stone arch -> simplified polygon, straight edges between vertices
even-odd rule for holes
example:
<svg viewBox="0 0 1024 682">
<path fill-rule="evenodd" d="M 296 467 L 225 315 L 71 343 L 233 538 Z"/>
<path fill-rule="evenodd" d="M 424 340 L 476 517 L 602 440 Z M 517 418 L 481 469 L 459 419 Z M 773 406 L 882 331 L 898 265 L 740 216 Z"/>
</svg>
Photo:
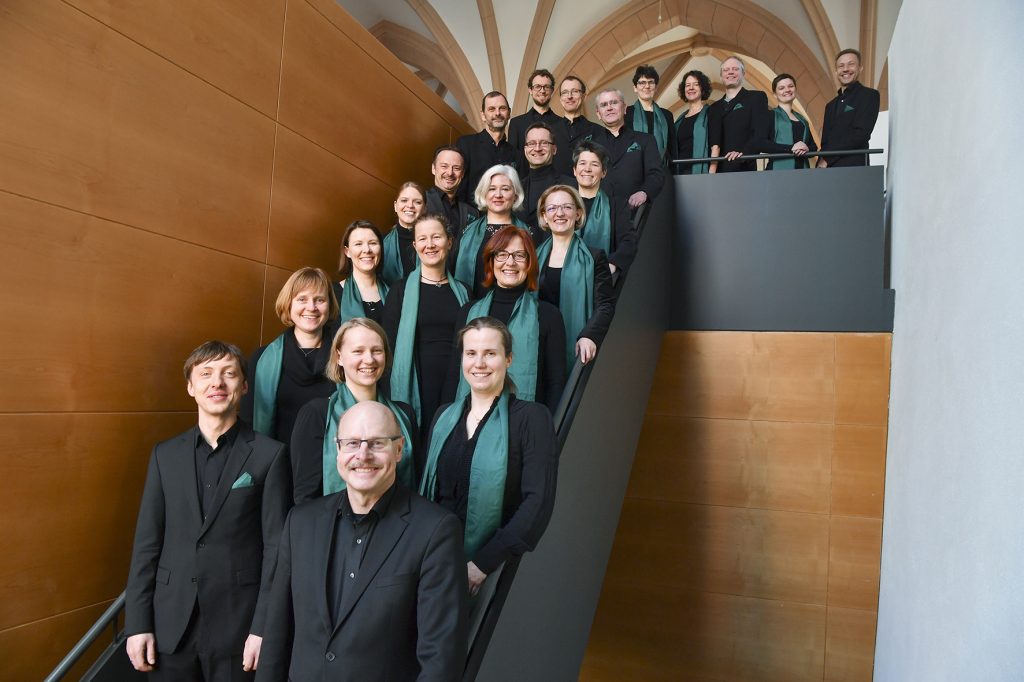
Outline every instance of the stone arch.
<svg viewBox="0 0 1024 682">
<path fill-rule="evenodd" d="M 834 87 L 830 73 L 796 33 L 777 17 L 750 0 L 681 0 L 674 2 L 659 0 L 633 0 L 611 14 L 582 37 L 559 63 L 556 74 L 576 73 L 589 84 L 609 81 L 607 76 L 632 51 L 658 35 L 676 26 L 686 26 L 699 30 L 706 46 L 732 51 L 758 59 L 774 71 L 791 73 L 800 81 L 805 109 L 818 121 L 823 116 L 824 106 L 833 96 Z"/>
</svg>

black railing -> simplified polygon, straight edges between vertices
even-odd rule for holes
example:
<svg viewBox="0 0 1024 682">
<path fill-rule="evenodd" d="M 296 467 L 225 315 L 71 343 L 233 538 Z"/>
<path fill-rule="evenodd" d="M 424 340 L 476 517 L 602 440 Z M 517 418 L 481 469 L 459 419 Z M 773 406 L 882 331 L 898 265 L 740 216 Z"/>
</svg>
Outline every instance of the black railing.
<svg viewBox="0 0 1024 682">
<path fill-rule="evenodd" d="M 470 645 L 462 680 L 468 682 L 475 680 L 505 602 L 513 583 L 521 557 L 515 557 L 505 562 L 489 602 L 484 607 L 484 615 Z M 123 631 L 118 628 L 118 619 L 125 606 L 126 594 L 122 592 L 43 682 L 60 682 L 100 637 L 104 630 L 111 628 L 113 640 L 110 646 L 122 643 L 125 639 Z M 584 365 L 577 360 L 569 376 L 560 401 L 553 415 L 557 441 L 557 452 L 561 452 L 567 438 L 590 375 L 597 358 Z M 638 210 L 633 220 L 638 242 L 642 235 L 648 213 L 648 205 L 644 204 Z M 626 280 L 626 274 L 619 271 L 613 279 L 617 297 Z M 82 679 L 89 679 L 89 673 Z"/>
<path fill-rule="evenodd" d="M 797 155 L 791 152 L 781 153 L 763 153 L 738 156 L 734 161 L 764 160 L 803 159 L 812 157 L 825 158 L 844 156 L 864 155 L 866 163 L 868 155 L 884 153 L 884 149 L 858 149 L 854 150 L 822 151 L 809 152 L 802 155 Z M 722 156 L 687 159 L 671 159 L 669 164 L 675 164 L 679 166 L 690 165 L 700 163 L 710 163 L 728 161 L 726 157 Z"/>
</svg>

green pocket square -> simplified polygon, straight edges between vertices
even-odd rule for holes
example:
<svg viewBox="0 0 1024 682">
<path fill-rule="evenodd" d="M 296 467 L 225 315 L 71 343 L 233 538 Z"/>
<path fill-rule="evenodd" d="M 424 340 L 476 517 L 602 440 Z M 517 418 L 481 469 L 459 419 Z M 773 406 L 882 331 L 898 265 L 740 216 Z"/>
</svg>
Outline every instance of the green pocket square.
<svg viewBox="0 0 1024 682">
<path fill-rule="evenodd" d="M 232 489 L 237 489 L 242 488 L 249 487 L 253 486 L 253 480 L 251 474 L 245 471 L 232 485 Z"/>
<path fill-rule="evenodd" d="M 640 145 L 636 142 L 634 142 L 626 149 L 627 153 L 637 151 L 641 151 L 641 149 Z"/>
<path fill-rule="evenodd" d="M 856 108 L 848 104 L 845 104 L 843 112 L 846 113 L 856 110 L 854 109 Z"/>
<path fill-rule="evenodd" d="M 742 109 L 743 107 L 742 103 L 737 103 L 735 107 L 733 108 L 734 112 L 736 110 Z"/>
</svg>

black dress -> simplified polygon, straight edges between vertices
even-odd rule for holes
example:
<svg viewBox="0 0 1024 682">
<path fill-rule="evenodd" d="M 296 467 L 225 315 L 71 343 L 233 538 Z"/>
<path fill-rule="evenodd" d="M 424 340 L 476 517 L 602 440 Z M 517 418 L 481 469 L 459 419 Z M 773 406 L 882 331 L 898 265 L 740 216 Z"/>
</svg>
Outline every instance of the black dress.
<svg viewBox="0 0 1024 682">
<path fill-rule="evenodd" d="M 316 398 L 329 397 L 335 389 L 334 384 L 323 375 L 330 353 L 330 345 L 337 327 L 337 321 L 330 321 L 321 330 L 321 345 L 314 350 L 299 348 L 292 329 L 285 331 L 281 373 L 276 396 L 276 406 L 273 430 L 269 436 L 284 443 L 288 443 L 298 414 L 303 405 Z M 256 375 L 257 363 L 268 346 L 264 345 L 255 351 L 248 362 L 249 391 L 243 396 L 240 407 L 240 416 L 248 423 L 253 423 L 254 397 L 259 388 Z"/>
<path fill-rule="evenodd" d="M 469 559 L 485 574 L 490 574 L 509 558 L 533 550 L 545 530 L 552 511 L 556 489 L 557 467 L 556 441 L 551 416 L 544 407 L 534 402 L 518 400 L 511 395 L 508 408 L 509 426 L 507 468 L 501 524 L 494 536 Z M 467 400 L 458 423 L 442 447 L 438 458 L 436 500 L 442 506 L 456 514 L 465 526 L 468 502 L 470 473 L 478 436 L 494 408 L 487 415 L 472 437 L 468 436 L 465 423 L 471 400 Z"/>
<path fill-rule="evenodd" d="M 419 386 L 421 414 L 424 423 L 432 419 L 439 405 L 445 401 L 444 394 L 448 369 L 453 349 L 453 343 L 460 306 L 452 288 L 447 285 L 438 286 L 433 284 L 421 282 L 414 347 L 416 372 Z M 391 347 L 395 348 L 404 299 L 405 281 L 397 283 L 390 289 L 384 312 L 384 325 Z"/>
<path fill-rule="evenodd" d="M 323 495 L 323 443 L 325 434 L 329 396 L 312 400 L 301 408 L 296 419 L 290 442 L 289 456 L 291 461 L 294 501 L 296 505 Z M 414 441 L 411 445 L 415 464 L 417 481 L 422 470 L 422 463 L 418 461 L 419 450 L 418 446 L 419 438 L 417 423 L 412 407 L 405 403 L 396 401 L 395 405 L 406 414 L 412 427 L 411 437 Z"/>
<path fill-rule="evenodd" d="M 561 398 L 568 372 L 565 360 L 566 339 L 564 325 L 561 314 L 557 308 L 546 301 L 538 300 L 539 332 L 535 401 L 547 405 L 550 411 L 554 412 Z M 518 300 L 525 290 L 525 284 L 510 290 L 495 286 L 489 315 L 507 324 Z M 446 401 L 454 400 L 462 374 L 461 358 L 454 352 L 449 366 L 446 386 L 444 394 Z M 456 331 L 466 325 L 469 312 L 475 301 L 471 301 L 462 307 L 455 326 Z"/>
</svg>

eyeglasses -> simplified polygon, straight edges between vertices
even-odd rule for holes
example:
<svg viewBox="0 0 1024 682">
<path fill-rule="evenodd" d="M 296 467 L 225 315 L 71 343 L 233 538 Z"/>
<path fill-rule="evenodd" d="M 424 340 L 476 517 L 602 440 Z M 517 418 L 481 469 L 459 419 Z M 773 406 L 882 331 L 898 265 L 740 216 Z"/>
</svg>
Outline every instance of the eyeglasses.
<svg viewBox="0 0 1024 682">
<path fill-rule="evenodd" d="M 547 91 L 553 91 L 553 85 L 534 84 L 531 88 L 532 90 Z"/>
<path fill-rule="evenodd" d="M 525 147 L 530 149 L 539 148 L 546 148 L 554 145 L 554 143 L 550 141 L 544 140 L 539 141 L 533 140 L 535 141 L 529 141 L 525 143 Z"/>
<path fill-rule="evenodd" d="M 569 204 L 549 205 L 544 208 L 544 212 L 548 215 L 555 215 L 560 211 L 564 213 L 569 213 L 576 210 L 576 206 L 570 202 Z"/>
<path fill-rule="evenodd" d="M 502 250 L 496 252 L 494 255 L 494 260 L 499 263 L 504 263 L 511 257 L 515 262 L 520 264 L 528 262 L 529 254 L 525 251 L 520 251 L 510 252 Z"/>
<path fill-rule="evenodd" d="M 657 85 L 656 81 L 652 80 L 645 79 L 637 80 L 636 87 L 653 87 Z"/>
<path fill-rule="evenodd" d="M 369 450 L 376 453 L 385 452 L 393 441 L 403 438 L 400 434 L 399 436 L 385 436 L 366 439 L 348 438 L 338 437 L 336 441 L 338 448 L 343 452 L 350 453 L 354 453 L 360 450 L 363 443 L 367 444 Z"/>
<path fill-rule="evenodd" d="M 577 97 L 582 95 L 582 90 L 577 88 L 566 90 L 561 90 L 560 95 L 564 97 L 571 96 Z"/>
</svg>

